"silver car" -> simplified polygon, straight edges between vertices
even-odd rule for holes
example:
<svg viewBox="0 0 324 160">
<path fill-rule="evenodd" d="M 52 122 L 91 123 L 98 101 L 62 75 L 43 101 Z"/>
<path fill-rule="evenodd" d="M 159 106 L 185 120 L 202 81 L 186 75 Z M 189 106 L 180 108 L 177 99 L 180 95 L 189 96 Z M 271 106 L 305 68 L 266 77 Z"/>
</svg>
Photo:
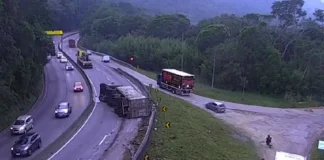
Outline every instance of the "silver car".
<svg viewBox="0 0 324 160">
<path fill-rule="evenodd" d="M 23 115 L 17 118 L 17 119 L 11 127 L 10 129 L 12 134 L 24 134 L 28 132 L 29 130 L 33 129 L 34 125 L 32 124 L 34 123 L 33 119 L 31 115 Z"/>
<path fill-rule="evenodd" d="M 206 108 L 216 112 L 217 113 L 224 113 L 226 109 L 226 107 L 223 103 L 219 102 L 210 102 L 205 105 Z"/>
<path fill-rule="evenodd" d="M 72 109 L 72 108 L 68 102 L 63 102 L 61 103 L 56 107 L 55 112 L 55 117 L 58 118 L 69 117 L 70 113 L 71 115 Z"/>
</svg>

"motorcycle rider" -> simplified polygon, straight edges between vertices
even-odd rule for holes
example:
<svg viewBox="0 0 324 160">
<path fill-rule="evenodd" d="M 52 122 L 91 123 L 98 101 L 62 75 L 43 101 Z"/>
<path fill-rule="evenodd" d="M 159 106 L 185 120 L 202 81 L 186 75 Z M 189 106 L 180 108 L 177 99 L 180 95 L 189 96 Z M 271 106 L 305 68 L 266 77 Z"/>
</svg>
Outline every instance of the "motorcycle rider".
<svg viewBox="0 0 324 160">
<path fill-rule="evenodd" d="M 267 145 L 271 145 L 271 142 L 272 138 L 269 134 L 266 139 L 266 143 Z"/>
</svg>

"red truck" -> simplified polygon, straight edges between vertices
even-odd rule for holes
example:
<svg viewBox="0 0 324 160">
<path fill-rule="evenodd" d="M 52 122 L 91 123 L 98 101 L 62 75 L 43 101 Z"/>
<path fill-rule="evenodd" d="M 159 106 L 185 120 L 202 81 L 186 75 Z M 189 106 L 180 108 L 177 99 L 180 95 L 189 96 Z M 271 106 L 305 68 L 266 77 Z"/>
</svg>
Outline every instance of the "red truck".
<svg viewBox="0 0 324 160">
<path fill-rule="evenodd" d="M 170 91 L 175 94 L 184 95 L 190 95 L 194 87 L 195 76 L 191 74 L 181 71 L 174 69 L 163 69 L 160 74 L 157 75 L 157 84 L 160 88 L 169 90 Z"/>
<path fill-rule="evenodd" d="M 72 48 L 76 48 L 75 40 L 71 39 L 69 39 L 68 44 L 69 42 L 69 47 Z"/>
</svg>

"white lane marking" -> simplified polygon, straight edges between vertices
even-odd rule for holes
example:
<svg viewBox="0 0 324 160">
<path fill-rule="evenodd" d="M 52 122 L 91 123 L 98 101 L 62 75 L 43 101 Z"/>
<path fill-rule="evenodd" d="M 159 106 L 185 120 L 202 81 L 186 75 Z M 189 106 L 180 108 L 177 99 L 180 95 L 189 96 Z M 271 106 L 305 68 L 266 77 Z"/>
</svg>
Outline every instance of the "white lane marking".
<svg viewBox="0 0 324 160">
<path fill-rule="evenodd" d="M 107 136 L 106 134 L 101 141 L 100 140 L 99 146 L 103 143 Z"/>
<path fill-rule="evenodd" d="M 107 77 L 106 77 L 108 81 L 112 81 Z"/>
<path fill-rule="evenodd" d="M 101 70 L 99 68 L 95 68 L 99 71 Z"/>
<path fill-rule="evenodd" d="M 46 160 L 50 160 L 52 159 L 67 146 L 78 134 L 84 127 L 87 123 L 94 112 L 95 108 L 96 110 L 97 104 L 96 102 L 95 105 L 90 114 L 86 120 L 76 133 L 66 142 L 63 146 L 50 157 Z"/>
<path fill-rule="evenodd" d="M 50 157 L 46 160 L 50 160 L 52 159 L 67 146 L 79 133 L 85 126 L 89 120 L 92 116 L 97 106 L 97 103 L 95 103 L 94 107 L 89 115 L 85 121 L 75 134 L 57 151 Z M 87 74 L 87 77 L 89 80 L 91 84 L 94 91 L 95 95 L 97 95 L 97 93 L 92 81 L 91 80 L 88 76 Z"/>
</svg>

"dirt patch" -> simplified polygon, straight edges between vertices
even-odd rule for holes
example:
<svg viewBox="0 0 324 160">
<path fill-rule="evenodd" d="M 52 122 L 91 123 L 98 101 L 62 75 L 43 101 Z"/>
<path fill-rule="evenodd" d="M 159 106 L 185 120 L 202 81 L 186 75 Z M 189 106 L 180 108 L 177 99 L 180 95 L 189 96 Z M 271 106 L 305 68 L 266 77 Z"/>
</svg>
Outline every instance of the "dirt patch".
<svg viewBox="0 0 324 160">
<path fill-rule="evenodd" d="M 247 133 L 255 143 L 258 146 L 260 155 L 263 155 L 265 159 L 275 159 L 275 155 L 276 151 L 281 151 L 306 156 L 310 145 L 312 144 L 312 140 L 316 133 L 320 132 L 324 126 L 322 123 L 324 120 L 323 114 L 323 110 L 316 110 L 313 112 L 298 110 L 290 110 L 284 114 L 280 113 L 276 114 L 270 114 L 256 113 L 244 111 L 229 111 L 225 114 L 213 114 L 217 117 L 222 119 L 231 124 L 235 127 Z M 267 135 L 271 135 L 273 138 L 273 148 L 271 149 L 267 147 L 265 143 L 265 139 Z"/>
</svg>

